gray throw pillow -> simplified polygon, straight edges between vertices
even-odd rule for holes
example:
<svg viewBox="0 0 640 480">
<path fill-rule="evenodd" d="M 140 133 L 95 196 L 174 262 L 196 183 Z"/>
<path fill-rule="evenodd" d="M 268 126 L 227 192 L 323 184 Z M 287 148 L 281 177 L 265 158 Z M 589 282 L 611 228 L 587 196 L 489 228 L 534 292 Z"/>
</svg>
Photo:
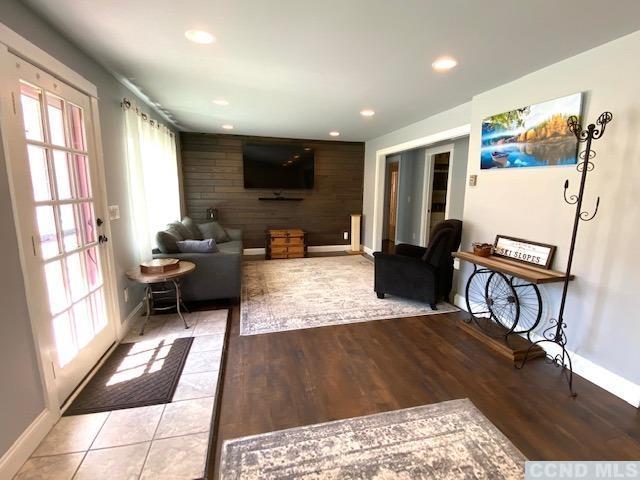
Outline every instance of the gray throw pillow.
<svg viewBox="0 0 640 480">
<path fill-rule="evenodd" d="M 177 242 L 177 247 L 181 253 L 210 253 L 219 252 L 214 239 L 207 239 L 205 240 L 186 240 Z"/>
<path fill-rule="evenodd" d="M 185 216 L 181 222 L 188 231 L 189 229 L 190 236 L 187 238 L 197 240 L 203 240 L 203 236 L 194 220 L 187 216 Z"/>
<path fill-rule="evenodd" d="M 169 231 L 159 231 L 156 235 L 156 242 L 159 249 L 161 253 L 166 254 L 177 253 L 179 252 L 177 242 L 183 240 L 180 238 L 178 238 Z"/>
<path fill-rule="evenodd" d="M 197 225 L 202 234 L 203 238 L 212 238 L 218 243 L 222 243 L 227 242 L 231 240 L 225 229 L 220 225 L 216 222 L 211 222 L 209 223 Z"/>
<path fill-rule="evenodd" d="M 183 240 L 192 239 L 191 233 L 189 229 L 184 225 L 178 221 L 177 222 L 173 222 L 167 225 L 167 231 L 172 231 L 178 232 L 180 238 L 178 239 Z"/>
</svg>

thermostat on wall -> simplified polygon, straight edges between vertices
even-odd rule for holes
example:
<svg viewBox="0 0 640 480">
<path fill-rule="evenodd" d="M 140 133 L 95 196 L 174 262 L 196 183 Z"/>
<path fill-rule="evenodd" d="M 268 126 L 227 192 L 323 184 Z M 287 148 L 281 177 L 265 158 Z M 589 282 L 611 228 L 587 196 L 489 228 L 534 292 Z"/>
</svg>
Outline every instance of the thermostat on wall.
<svg viewBox="0 0 640 480">
<path fill-rule="evenodd" d="M 111 221 L 116 220 L 120 218 L 120 214 L 119 207 L 118 205 L 112 205 L 108 207 L 109 211 L 109 217 Z"/>
</svg>

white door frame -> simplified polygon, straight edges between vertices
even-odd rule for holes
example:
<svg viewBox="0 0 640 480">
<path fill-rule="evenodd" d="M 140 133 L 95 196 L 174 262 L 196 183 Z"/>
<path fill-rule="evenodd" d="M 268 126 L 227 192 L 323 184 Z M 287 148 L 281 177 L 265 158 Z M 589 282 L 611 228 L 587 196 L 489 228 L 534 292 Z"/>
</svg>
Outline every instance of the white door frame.
<svg viewBox="0 0 640 480">
<path fill-rule="evenodd" d="M 108 212 L 104 167 L 99 120 L 97 87 L 47 53 L 7 27 L 0 23 L 0 63 L 2 70 L 8 68 L 12 53 L 80 91 L 90 97 L 94 142 L 93 152 L 98 168 L 95 174 L 98 191 L 93 193 L 100 198 L 104 211 L 96 211 L 95 216 L 103 219 L 104 223 L 102 229 L 105 235 L 112 237 Z M 2 144 L 8 176 L 11 200 L 25 291 L 29 292 L 30 287 L 28 261 L 26 256 L 33 253 L 25 251 L 24 244 L 21 238 L 19 213 L 16 207 L 16 185 L 14 185 L 11 168 L 12 160 L 9 146 L 13 138 L 7 138 L 10 126 L 14 120 L 11 113 L 13 100 L 10 92 L 14 90 L 15 85 L 0 83 L 0 129 L 3 133 Z M 36 322 L 39 309 L 39 300 L 35 296 L 27 295 L 27 304 L 36 351 L 36 356 L 44 394 L 45 409 L 57 419 L 62 413 L 57 397 L 51 364 L 51 353 L 44 347 L 46 342 Z M 106 248 L 106 261 L 103 265 L 103 279 L 105 286 L 105 303 L 110 327 L 113 331 L 114 339 L 118 337 L 120 326 L 117 304 L 114 260 L 112 244 L 109 242 L 101 248 Z M 0 76 L 0 82 L 4 82 L 5 77 Z"/>
<path fill-rule="evenodd" d="M 433 182 L 435 155 L 449 152 L 449 167 L 447 185 L 445 215 L 445 219 L 449 218 L 450 199 L 452 172 L 452 166 L 455 144 L 452 143 L 425 150 L 425 163 L 422 198 L 420 237 L 420 246 L 427 246 L 429 239 L 428 237 L 430 229 L 430 211 L 429 204 L 431 199 Z"/>
<path fill-rule="evenodd" d="M 450 140 L 469 135 L 471 127 L 469 123 L 461 126 L 446 130 L 423 137 L 381 149 L 376 151 L 374 190 L 373 233 L 373 251 L 381 251 L 382 247 L 384 200 L 386 169 L 386 156 L 404 151 L 427 146 L 438 142 Z"/>
</svg>

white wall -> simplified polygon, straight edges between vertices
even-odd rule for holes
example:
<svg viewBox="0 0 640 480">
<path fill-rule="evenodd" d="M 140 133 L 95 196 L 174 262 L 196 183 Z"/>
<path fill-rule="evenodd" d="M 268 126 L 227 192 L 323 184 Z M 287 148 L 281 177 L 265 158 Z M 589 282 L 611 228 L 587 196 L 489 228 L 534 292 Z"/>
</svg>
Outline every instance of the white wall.
<svg viewBox="0 0 640 480">
<path fill-rule="evenodd" d="M 640 177 L 640 101 L 638 81 L 640 77 L 640 31 L 538 71 L 473 98 L 472 105 L 468 174 L 478 174 L 478 187 L 467 187 L 464 215 L 463 247 L 469 247 L 471 241 L 493 241 L 496 234 L 501 233 L 557 245 L 555 268 L 563 269 L 567 259 L 574 209 L 563 202 L 563 182 L 568 178 L 573 192 L 577 191 L 579 176 L 574 166 L 495 170 L 480 171 L 481 121 L 489 115 L 581 91 L 586 92 L 585 123 L 592 122 L 605 110 L 611 111 L 614 117 L 602 139 L 593 144 L 598 155 L 594 160 L 595 170 L 589 174 L 584 206 L 588 211 L 593 208 L 598 195 L 602 197 L 599 214 L 594 221 L 581 223 L 573 268 L 577 278 L 571 285 L 565 317 L 570 350 L 635 383 L 640 383 L 640 328 L 637 299 L 640 292 L 640 258 L 636 244 L 640 233 L 639 193 Z M 544 287 L 543 296 L 552 307 L 551 314 L 556 314 L 561 290 L 560 285 Z"/>
<path fill-rule="evenodd" d="M 398 190 L 398 210 L 396 232 L 396 243 L 420 244 L 420 235 L 422 215 L 422 198 L 424 186 L 425 149 L 416 149 L 411 151 L 403 152 L 400 156 L 400 174 Z"/>
</svg>

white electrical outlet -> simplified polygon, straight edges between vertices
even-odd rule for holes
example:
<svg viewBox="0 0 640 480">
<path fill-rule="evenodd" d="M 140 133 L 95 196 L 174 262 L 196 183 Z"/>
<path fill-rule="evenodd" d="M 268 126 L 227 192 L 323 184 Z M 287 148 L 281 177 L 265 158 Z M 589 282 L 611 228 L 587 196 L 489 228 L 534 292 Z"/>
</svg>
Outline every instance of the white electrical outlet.
<svg viewBox="0 0 640 480">
<path fill-rule="evenodd" d="M 128 288 L 124 288 L 123 294 L 124 298 L 124 302 L 127 303 L 128 301 Z"/>
<path fill-rule="evenodd" d="M 344 240 L 348 240 L 349 238 L 349 232 L 344 230 L 343 235 Z"/>
<path fill-rule="evenodd" d="M 109 213 L 109 218 L 111 221 L 116 220 L 120 218 L 120 214 L 119 207 L 118 205 L 112 205 L 108 207 Z"/>
</svg>

